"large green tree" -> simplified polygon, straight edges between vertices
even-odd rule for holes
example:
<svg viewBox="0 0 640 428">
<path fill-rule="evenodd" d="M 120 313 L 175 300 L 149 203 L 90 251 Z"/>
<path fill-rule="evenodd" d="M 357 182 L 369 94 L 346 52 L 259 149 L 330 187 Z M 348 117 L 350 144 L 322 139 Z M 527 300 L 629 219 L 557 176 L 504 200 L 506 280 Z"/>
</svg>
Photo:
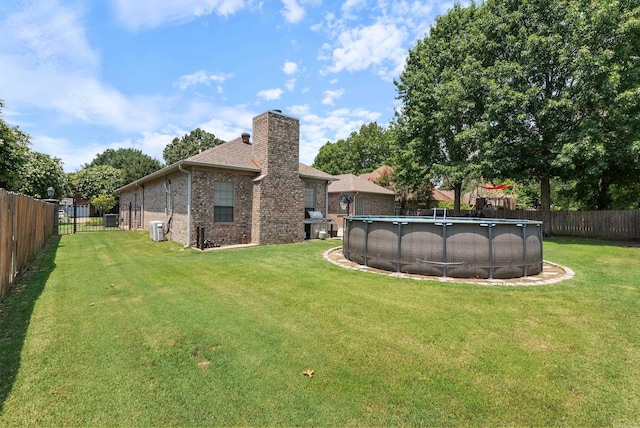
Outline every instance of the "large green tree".
<svg viewBox="0 0 640 428">
<path fill-rule="evenodd" d="M 586 64 L 584 68 L 581 89 L 584 93 L 583 100 L 588 103 L 589 115 L 583 138 L 564 147 L 572 155 L 568 163 L 572 168 L 581 205 L 589 209 L 607 209 L 636 208 L 640 202 L 637 192 L 637 178 L 640 173 L 640 66 L 640 7 L 637 2 L 615 1 L 587 3 L 581 7 L 591 11 L 586 15 L 587 25 L 580 25 L 580 37 L 588 47 L 581 49 L 577 56 Z"/>
<path fill-rule="evenodd" d="M 0 120 L 0 187 L 12 191 L 18 191 L 22 179 L 21 175 L 27 160 L 27 154 L 29 151 L 29 136 L 21 131 L 18 127 L 11 126 L 5 122 L 1 117 Z M 0 110 L 4 105 L 0 99 Z"/>
<path fill-rule="evenodd" d="M 454 209 L 459 210 L 463 185 L 465 181 L 478 173 L 481 138 L 477 125 L 481 122 L 484 111 L 485 91 L 482 85 L 483 78 L 482 47 L 477 45 L 474 23 L 478 8 L 473 4 L 468 7 L 456 6 L 446 14 L 438 18 L 427 37 L 419 41 L 416 47 L 410 50 L 405 68 L 396 84 L 399 98 L 403 104 L 397 118 L 397 127 L 399 139 L 398 176 L 416 188 L 421 182 L 442 178 L 449 183 L 455 192 Z"/>
<path fill-rule="evenodd" d="M 636 0 L 488 0 L 480 6 L 455 7 L 446 15 L 438 19 L 429 36 L 411 51 L 398 86 L 399 98 L 404 102 L 397 125 L 400 132 L 398 158 L 407 175 L 424 179 L 425 174 L 440 172 L 444 175 L 463 177 L 481 165 L 485 179 L 537 180 L 540 188 L 540 206 L 548 220 L 551 203 L 551 181 L 577 182 L 576 189 L 589 189 L 597 209 L 610 206 L 607 196 L 611 184 L 620 195 L 620 187 L 630 186 L 638 171 L 639 137 L 639 84 L 638 49 L 640 9 Z"/>
<path fill-rule="evenodd" d="M 205 131 L 199 128 L 197 128 L 180 138 L 175 138 L 163 149 L 163 157 L 166 164 L 169 165 L 199 153 L 205 150 L 224 143 L 224 141 L 218 138 L 213 134 Z"/>
<path fill-rule="evenodd" d="M 329 174 L 344 174 L 351 173 L 357 175 L 370 172 L 383 165 L 388 164 L 392 154 L 393 140 L 392 131 L 386 130 L 374 122 L 360 126 L 359 130 L 351 133 L 349 137 L 333 142 L 328 142 L 321 147 L 314 160 L 313 166 Z"/>
<path fill-rule="evenodd" d="M 161 169 L 161 163 L 157 160 L 145 154 L 140 150 L 129 148 L 121 148 L 116 150 L 112 149 L 108 149 L 95 157 L 91 163 L 85 165 L 84 168 L 106 165 L 111 166 L 122 171 L 122 181 L 120 185 L 127 184 Z"/>
<path fill-rule="evenodd" d="M 74 173 L 69 174 L 69 181 L 72 191 L 90 200 L 101 195 L 111 195 L 115 194 L 115 190 L 123 184 L 123 171 L 109 165 L 99 165 L 85 168 Z"/>
<path fill-rule="evenodd" d="M 21 193 L 32 196 L 36 198 L 48 198 L 48 188 L 52 187 L 55 191 L 54 197 L 59 198 L 66 196 L 69 189 L 67 181 L 67 176 L 64 172 L 62 163 L 60 159 L 49 155 L 29 150 L 26 156 L 26 162 L 21 173 L 18 191 Z"/>
<path fill-rule="evenodd" d="M 614 102 L 628 100 L 624 86 L 637 87 L 637 62 L 631 60 L 630 53 L 620 51 L 629 44 L 620 40 L 623 28 L 628 24 L 633 2 L 601 0 L 532 0 L 528 1 L 494 0 L 486 3 L 480 21 L 482 42 L 493 61 L 486 73 L 489 88 L 485 121 L 487 131 L 484 155 L 493 175 L 518 179 L 535 178 L 540 182 L 540 200 L 544 217 L 547 221 L 551 203 L 551 179 L 567 180 L 581 176 L 605 186 L 618 166 L 629 172 L 630 144 L 638 134 L 632 131 L 620 140 L 621 132 L 614 131 L 629 109 Z M 622 75 L 631 80 L 621 85 Z"/>
<path fill-rule="evenodd" d="M 66 177 L 60 159 L 34 151 L 30 149 L 30 136 L 22 131 L 16 126 L 11 126 L 0 118 L 0 187 L 10 191 L 17 192 L 39 198 L 48 198 L 47 189 L 52 186 L 55 190 L 55 197 L 59 198 L 65 195 L 68 189 Z M 4 104 L 0 99 L 0 109 Z"/>
</svg>

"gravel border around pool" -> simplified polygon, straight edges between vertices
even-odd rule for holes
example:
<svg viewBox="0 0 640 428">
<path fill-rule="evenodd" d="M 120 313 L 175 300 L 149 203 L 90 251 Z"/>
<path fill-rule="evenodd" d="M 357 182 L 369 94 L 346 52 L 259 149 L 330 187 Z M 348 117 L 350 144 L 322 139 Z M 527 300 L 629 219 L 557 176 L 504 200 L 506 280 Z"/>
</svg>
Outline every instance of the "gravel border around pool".
<svg viewBox="0 0 640 428">
<path fill-rule="evenodd" d="M 543 261 L 543 270 L 539 274 L 526 277 L 507 279 L 485 279 L 463 278 L 441 277 L 412 274 L 397 273 L 369 267 L 352 262 L 346 259 L 342 253 L 342 245 L 328 250 L 324 254 L 325 259 L 338 266 L 345 268 L 394 277 L 418 280 L 427 280 L 451 283 L 464 283 L 480 285 L 521 286 L 533 286 L 560 283 L 559 282 L 573 278 L 575 274 L 571 269 L 548 261 Z"/>
</svg>

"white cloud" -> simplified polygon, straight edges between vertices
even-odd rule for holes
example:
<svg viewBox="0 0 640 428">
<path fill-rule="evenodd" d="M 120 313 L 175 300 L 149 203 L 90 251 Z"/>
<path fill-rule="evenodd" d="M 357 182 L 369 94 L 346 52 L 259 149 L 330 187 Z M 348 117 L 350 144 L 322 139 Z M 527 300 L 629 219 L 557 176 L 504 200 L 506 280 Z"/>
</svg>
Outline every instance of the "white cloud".
<svg viewBox="0 0 640 428">
<path fill-rule="evenodd" d="M 299 4 L 297 0 L 282 0 L 284 8 L 281 13 L 289 23 L 298 23 L 303 19 L 305 15 L 305 11 L 303 7 Z"/>
<path fill-rule="evenodd" d="M 288 79 L 285 84 L 285 88 L 290 92 L 294 90 L 296 83 L 296 79 Z"/>
<path fill-rule="evenodd" d="M 272 88 L 274 89 L 269 89 L 260 91 L 257 93 L 257 97 L 263 100 L 267 101 L 272 100 L 276 100 L 280 98 L 283 92 L 283 90 L 279 88 Z"/>
<path fill-rule="evenodd" d="M 342 13 L 348 18 L 355 18 L 351 14 L 352 10 L 356 10 L 366 7 L 367 1 L 365 0 L 346 0 L 341 7 Z"/>
<path fill-rule="evenodd" d="M 210 85 L 212 82 L 223 83 L 233 75 L 229 74 L 211 74 L 203 70 L 200 70 L 196 72 L 191 74 L 180 76 L 173 85 L 183 90 L 191 86 L 197 85 L 199 84 Z"/>
<path fill-rule="evenodd" d="M 340 16 L 333 13 L 326 13 L 322 21 L 313 26 L 311 30 L 325 33 L 327 40 L 318 53 L 318 60 L 325 61 L 329 64 L 320 71 L 322 75 L 346 71 L 355 72 L 370 70 L 386 81 L 391 81 L 402 71 L 408 50 L 414 45 L 414 41 L 423 38 L 428 32 L 439 2 L 411 0 L 398 0 L 394 1 L 382 0 L 373 1 L 361 0 L 345 0 L 340 8 Z"/>
<path fill-rule="evenodd" d="M 291 75 L 297 73 L 298 69 L 298 64 L 294 62 L 286 61 L 282 69 L 283 72 L 287 75 Z"/>
<path fill-rule="evenodd" d="M 39 67 L 52 72 L 67 72 L 92 73 L 99 67 L 99 57 L 90 47 L 81 23 L 83 10 L 66 8 L 56 0 L 44 0 L 36 3 L 30 3 L 24 8 L 9 16 L 5 21 L 0 23 L 0 50 L 5 55 L 15 55 L 20 57 L 21 62 L 27 62 L 32 66 Z"/>
<path fill-rule="evenodd" d="M 188 22 L 197 18 L 215 13 L 220 16 L 230 16 L 245 8 L 249 2 L 244 0 L 164 0 L 160 1 L 154 0 L 112 0 L 111 2 L 117 17 L 125 26 L 131 29 L 150 28 L 161 26 L 167 24 Z"/>
<path fill-rule="evenodd" d="M 336 73 L 346 70 L 351 72 L 364 70 L 374 66 L 383 77 L 390 81 L 401 72 L 407 53 L 404 43 L 408 37 L 406 30 L 388 21 L 381 20 L 369 26 L 363 26 L 343 31 L 338 37 L 338 42 L 331 55 L 332 63 L 324 72 Z M 391 70 L 386 70 L 389 65 Z"/>
<path fill-rule="evenodd" d="M 344 93 L 344 89 L 339 89 L 335 90 L 328 90 L 324 92 L 324 97 L 321 102 L 321 103 L 325 105 L 329 105 L 333 106 L 335 104 L 335 100 L 340 98 Z"/>
<path fill-rule="evenodd" d="M 168 101 L 160 97 L 138 96 L 127 97 L 112 87 L 107 86 L 92 78 L 73 78 L 65 80 L 66 87 L 60 87 L 61 91 L 56 98 L 49 101 L 52 107 L 68 115 L 82 120 L 86 122 L 115 128 L 122 131 L 140 131 L 157 127 L 162 123 L 162 111 Z"/>
<path fill-rule="evenodd" d="M 4 99 L 10 100 L 14 108 L 36 107 L 61 113 L 64 120 L 76 118 L 87 123 L 94 123 L 120 130 L 144 130 L 161 122 L 161 109 L 168 101 L 158 97 L 126 96 L 113 87 L 102 83 L 97 78 L 100 59 L 90 47 L 82 25 L 83 16 L 78 12 L 66 7 L 56 0 L 44 0 L 38 4 L 16 12 L 0 23 L 0 90 Z"/>
</svg>

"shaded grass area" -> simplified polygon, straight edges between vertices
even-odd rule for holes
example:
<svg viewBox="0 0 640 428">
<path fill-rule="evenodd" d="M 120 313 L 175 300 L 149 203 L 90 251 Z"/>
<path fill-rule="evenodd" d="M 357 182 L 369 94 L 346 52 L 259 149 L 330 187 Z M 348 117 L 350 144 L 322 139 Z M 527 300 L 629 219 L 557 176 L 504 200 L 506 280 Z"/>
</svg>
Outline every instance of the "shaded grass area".
<svg viewBox="0 0 640 428">
<path fill-rule="evenodd" d="M 55 267 L 54 260 L 60 237 L 56 236 L 49 239 L 40 257 L 18 274 L 15 285 L 11 288 L 8 294 L 0 304 L 0 415 L 2 412 L 3 404 L 7 398 L 20 367 L 20 355 L 29 327 L 34 305 L 45 286 L 49 276 Z"/>
<path fill-rule="evenodd" d="M 554 425 L 577 426 L 630 425 L 640 420 L 640 251 L 583 240 L 546 240 L 544 258 L 573 268 L 576 278 L 556 285 L 517 288 L 493 287 L 406 280 L 342 269 L 323 260 L 322 253 L 340 241 L 315 241 L 298 244 L 198 252 L 170 242 L 152 243 L 145 232 L 70 235 L 62 237 L 57 250 L 49 248 L 42 259 L 56 270 L 26 284 L 18 298 L 33 309 L 19 351 L 2 348 L 0 354 L 16 356 L 15 379 L 3 383 L 1 425 L 235 425 L 318 425 L 322 426 L 379 425 Z M 16 304 L 2 304 L 1 327 L 15 310 Z M 312 378 L 301 375 L 308 369 L 315 370 Z"/>
</svg>

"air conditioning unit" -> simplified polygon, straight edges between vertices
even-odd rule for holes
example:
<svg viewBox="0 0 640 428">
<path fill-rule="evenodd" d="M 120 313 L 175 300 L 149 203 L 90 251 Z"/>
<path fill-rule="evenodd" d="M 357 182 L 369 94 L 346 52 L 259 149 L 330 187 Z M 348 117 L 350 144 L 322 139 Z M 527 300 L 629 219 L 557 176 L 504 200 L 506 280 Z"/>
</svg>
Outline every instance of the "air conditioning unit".
<svg viewBox="0 0 640 428">
<path fill-rule="evenodd" d="M 164 239 L 164 235 L 163 222 L 161 221 L 151 221 L 149 227 L 151 241 L 163 241 Z"/>
</svg>

